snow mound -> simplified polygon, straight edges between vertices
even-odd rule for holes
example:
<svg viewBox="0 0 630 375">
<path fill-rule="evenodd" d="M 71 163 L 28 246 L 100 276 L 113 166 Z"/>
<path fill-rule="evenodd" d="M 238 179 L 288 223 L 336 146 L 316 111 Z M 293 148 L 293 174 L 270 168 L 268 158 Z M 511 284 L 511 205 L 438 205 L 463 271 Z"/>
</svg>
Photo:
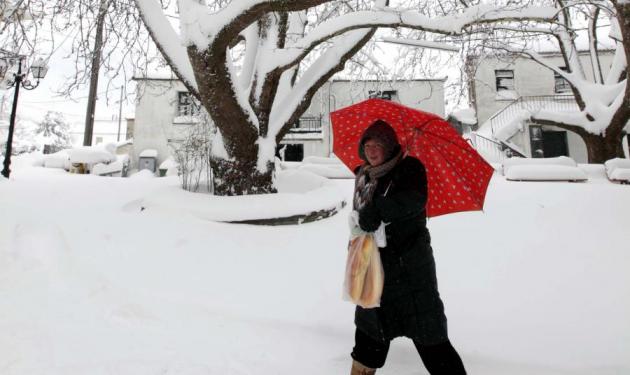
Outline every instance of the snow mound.
<svg viewBox="0 0 630 375">
<path fill-rule="evenodd" d="M 345 204 L 344 196 L 335 183 L 325 178 L 309 172 L 299 170 L 279 171 L 276 180 L 277 194 L 252 195 L 228 197 L 189 192 L 175 186 L 169 187 L 156 191 L 143 199 L 141 206 L 149 211 L 162 211 L 178 215 L 187 214 L 205 220 L 226 222 L 286 218 L 300 215 L 304 215 L 323 210 L 341 209 Z"/>
<path fill-rule="evenodd" d="M 45 155 L 43 161 L 43 167 L 48 168 L 70 169 L 70 161 L 69 150 L 65 149 L 67 150 L 62 150 L 52 154 Z"/>
<path fill-rule="evenodd" d="M 333 155 L 333 157 L 324 157 L 310 156 L 306 157 L 303 159 L 303 163 L 308 164 L 316 164 L 337 165 L 341 165 L 342 163 L 340 159 Z"/>
<path fill-rule="evenodd" d="M 69 155 L 69 159 L 71 163 L 85 163 L 90 164 L 103 163 L 107 164 L 112 162 L 116 160 L 116 155 L 109 151 L 105 149 L 98 147 L 82 147 L 78 148 L 73 148 L 68 151 Z"/>
<path fill-rule="evenodd" d="M 619 168 L 626 169 L 630 169 L 630 159 L 618 158 L 607 160 L 604 164 L 608 172 L 611 173 L 616 169 Z"/>
<path fill-rule="evenodd" d="M 147 169 L 143 169 L 131 175 L 130 178 L 145 179 L 155 178 L 155 173 Z"/>
<path fill-rule="evenodd" d="M 527 165 L 532 166 L 555 165 L 573 167 L 577 167 L 577 163 L 572 159 L 568 157 L 564 156 L 549 158 L 519 158 L 517 157 L 509 158 L 503 161 L 503 171 L 504 175 L 507 175 L 509 169 L 515 166 L 522 166 Z"/>
<path fill-rule="evenodd" d="M 588 179 L 586 173 L 579 168 L 575 167 L 560 165 L 544 165 L 516 165 L 509 168 L 505 174 L 507 180 L 516 181 L 583 181 Z"/>
<path fill-rule="evenodd" d="M 471 125 L 477 125 L 477 118 L 475 109 L 471 108 L 464 108 L 460 109 L 456 109 L 449 115 L 464 124 Z"/>
<path fill-rule="evenodd" d="M 343 164 L 339 165 L 329 164 L 305 164 L 297 168 L 303 171 L 308 171 L 326 178 L 345 178 L 352 179 L 356 176 Z"/>
<path fill-rule="evenodd" d="M 630 168 L 617 168 L 614 170 L 609 175 L 610 179 L 616 181 L 630 182 Z"/>
<path fill-rule="evenodd" d="M 115 161 L 108 164 L 100 163 L 97 164 L 92 167 L 91 174 L 98 175 L 109 175 L 120 174 L 120 176 L 124 177 L 125 171 L 129 164 L 129 156 L 125 154 L 126 155 L 118 155 Z"/>
</svg>

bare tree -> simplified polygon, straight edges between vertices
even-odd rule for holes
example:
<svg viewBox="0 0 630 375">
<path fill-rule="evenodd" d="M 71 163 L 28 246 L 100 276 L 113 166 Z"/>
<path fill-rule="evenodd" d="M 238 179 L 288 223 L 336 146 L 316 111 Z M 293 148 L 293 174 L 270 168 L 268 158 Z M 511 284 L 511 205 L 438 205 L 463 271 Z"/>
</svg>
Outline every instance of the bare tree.
<svg viewBox="0 0 630 375">
<path fill-rule="evenodd" d="M 545 20 L 553 18 L 556 12 L 554 8 L 524 9 L 520 6 L 498 5 L 454 6 L 440 16 L 422 12 L 424 2 L 403 1 L 400 8 L 389 7 L 386 0 L 365 1 L 291 0 L 205 1 L 178 0 L 180 33 L 171 23 L 159 0 L 135 0 L 147 28 L 164 57 L 187 88 L 201 103 L 211 116 L 218 130 L 217 136 L 225 150 L 213 149 L 213 165 L 215 193 L 222 195 L 235 195 L 273 192 L 273 159 L 276 146 L 292 126 L 307 109 L 315 92 L 367 44 L 378 28 L 407 28 L 431 33 L 452 35 L 463 34 L 473 24 L 527 18 Z"/>
<path fill-rule="evenodd" d="M 127 82 L 138 69 L 145 70 L 147 64 L 159 56 L 155 48 L 151 46 L 150 39 L 141 21 L 133 0 L 10 0 L 0 2 L 0 27 L 2 31 L 0 35 L 0 49 L 12 54 L 49 57 L 54 53 L 65 53 L 64 59 L 73 65 L 74 71 L 58 89 L 58 94 L 70 97 L 80 89 L 89 85 L 89 100 L 86 112 L 86 131 L 84 143 L 88 145 L 91 141 L 91 133 L 100 75 L 107 78 L 105 92 L 114 91 L 109 87 L 117 80 Z"/>
</svg>

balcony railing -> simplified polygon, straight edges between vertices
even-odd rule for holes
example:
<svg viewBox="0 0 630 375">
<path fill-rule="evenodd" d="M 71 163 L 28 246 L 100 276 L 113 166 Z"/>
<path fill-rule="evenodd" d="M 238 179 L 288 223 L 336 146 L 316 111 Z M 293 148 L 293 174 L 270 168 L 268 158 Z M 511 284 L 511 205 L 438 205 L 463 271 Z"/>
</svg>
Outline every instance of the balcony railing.
<svg viewBox="0 0 630 375">
<path fill-rule="evenodd" d="M 301 117 L 294 125 L 290 130 L 291 133 L 318 133 L 322 132 L 322 120 L 321 116 L 308 116 L 306 117 Z"/>
</svg>

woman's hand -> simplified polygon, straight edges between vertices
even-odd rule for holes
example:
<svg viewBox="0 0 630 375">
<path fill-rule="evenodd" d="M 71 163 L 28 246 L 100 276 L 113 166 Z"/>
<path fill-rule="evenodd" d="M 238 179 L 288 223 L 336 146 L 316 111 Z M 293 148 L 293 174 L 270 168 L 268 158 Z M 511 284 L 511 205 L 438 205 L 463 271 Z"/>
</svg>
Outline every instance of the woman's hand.
<svg viewBox="0 0 630 375">
<path fill-rule="evenodd" d="M 359 211 L 359 225 L 361 229 L 367 232 L 373 232 L 377 230 L 382 220 L 379 213 L 374 204 L 368 204 Z"/>
</svg>

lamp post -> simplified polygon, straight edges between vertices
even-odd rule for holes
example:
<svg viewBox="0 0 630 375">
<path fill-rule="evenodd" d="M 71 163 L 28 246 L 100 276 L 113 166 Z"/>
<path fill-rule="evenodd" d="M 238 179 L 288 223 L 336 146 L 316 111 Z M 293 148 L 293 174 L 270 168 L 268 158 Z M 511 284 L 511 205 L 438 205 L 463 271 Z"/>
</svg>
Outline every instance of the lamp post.
<svg viewBox="0 0 630 375">
<path fill-rule="evenodd" d="M 20 56 L 22 55 L 9 59 L 13 61 L 17 60 L 18 65 L 17 72 L 13 73 L 14 77 L 7 85 L 7 87 L 15 87 L 14 95 L 11 114 L 4 161 L 4 167 L 1 173 L 4 177 L 9 178 L 12 148 L 13 135 L 15 126 L 15 122 L 18 99 L 20 87 L 21 87 L 27 90 L 34 90 L 39 84 L 41 79 L 45 78 L 48 68 L 45 63 L 41 58 L 36 60 L 29 69 L 32 76 L 37 80 L 34 85 L 27 77 L 27 73 L 22 73 L 22 66 L 26 56 Z M 4 74 L 0 74 L 0 78 L 3 78 Z"/>
</svg>

